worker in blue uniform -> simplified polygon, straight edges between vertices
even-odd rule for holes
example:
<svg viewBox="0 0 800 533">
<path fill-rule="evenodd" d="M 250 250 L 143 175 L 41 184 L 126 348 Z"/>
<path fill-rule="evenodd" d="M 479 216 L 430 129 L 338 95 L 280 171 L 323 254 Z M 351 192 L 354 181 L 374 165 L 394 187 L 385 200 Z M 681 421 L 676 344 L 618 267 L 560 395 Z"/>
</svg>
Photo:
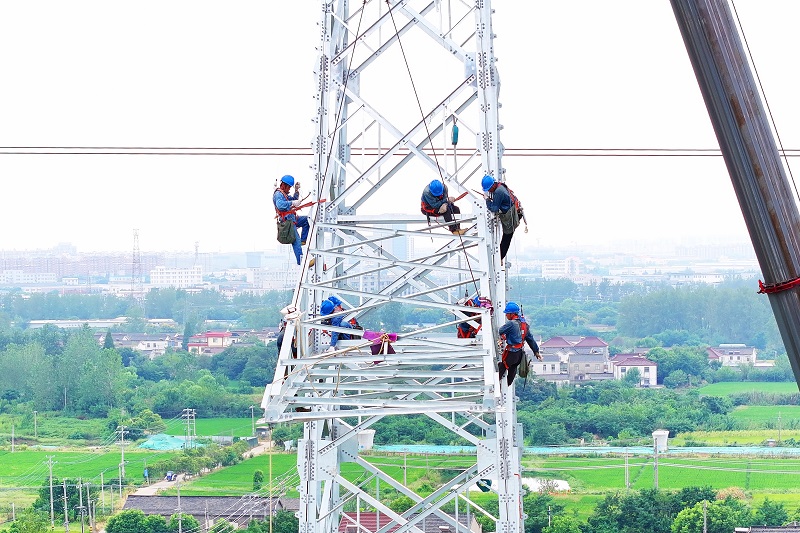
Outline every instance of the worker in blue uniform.
<svg viewBox="0 0 800 533">
<path fill-rule="evenodd" d="M 492 176 L 486 175 L 482 180 L 481 184 L 484 192 L 487 209 L 491 212 L 496 214 L 500 220 L 502 229 L 502 236 L 500 244 L 500 257 L 502 262 L 508 252 L 514 232 L 519 224 L 519 212 L 521 208 L 518 201 L 512 191 L 503 183 L 496 181 Z"/>
<path fill-rule="evenodd" d="M 301 264 L 302 254 L 302 247 L 306 242 L 310 227 L 308 217 L 304 216 L 298 216 L 295 209 L 303 202 L 299 199 L 300 191 L 300 183 L 294 179 L 292 175 L 284 175 L 281 179 L 278 187 L 273 194 L 273 201 L 277 215 L 281 221 L 286 220 L 293 221 L 296 227 L 301 229 L 292 245 L 298 266 Z M 313 257 L 308 266 L 313 266 L 314 260 Z M 294 194 L 290 194 L 292 186 L 294 189 Z"/>
<path fill-rule="evenodd" d="M 335 327 L 348 328 L 352 329 L 352 325 L 347 322 L 343 322 L 343 315 L 338 315 L 338 316 L 322 319 L 322 325 L 329 325 Z M 335 350 L 336 345 L 340 339 L 343 340 L 350 340 L 352 335 L 335 331 L 330 332 L 331 338 L 329 351 Z M 335 310 L 337 306 L 329 298 L 320 304 L 320 314 L 323 316 L 331 315 Z"/>
<path fill-rule="evenodd" d="M 502 341 L 506 341 L 502 354 L 502 358 L 499 364 L 499 378 L 501 382 L 506 376 L 508 386 L 512 384 L 517 373 L 517 369 L 525 356 L 523 344 L 527 343 L 538 360 L 542 359 L 539 352 L 539 347 L 529 329 L 529 325 L 522 316 L 520 306 L 514 302 L 509 301 L 506 305 L 504 311 L 506 318 L 505 324 L 499 328 L 498 332 Z"/>
<path fill-rule="evenodd" d="M 448 196 L 448 191 L 446 186 L 439 179 L 434 179 L 427 185 L 423 191 L 421 199 L 421 212 L 429 218 L 437 218 L 441 215 L 447 223 L 454 221 L 454 214 L 460 214 L 460 208 L 454 203 L 456 198 Z M 467 231 L 461 229 L 459 223 L 454 223 L 449 226 L 449 230 L 455 235 L 463 235 Z"/>
</svg>

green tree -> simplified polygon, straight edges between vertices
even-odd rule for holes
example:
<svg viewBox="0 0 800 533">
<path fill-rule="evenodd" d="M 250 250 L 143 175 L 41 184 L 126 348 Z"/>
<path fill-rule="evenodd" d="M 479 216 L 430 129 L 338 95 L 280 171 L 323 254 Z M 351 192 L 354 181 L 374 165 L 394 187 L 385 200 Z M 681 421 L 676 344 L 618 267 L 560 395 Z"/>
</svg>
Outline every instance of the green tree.
<svg viewBox="0 0 800 533">
<path fill-rule="evenodd" d="M 768 497 L 761 504 L 755 511 L 752 525 L 777 526 L 781 526 L 789 521 L 788 513 L 785 509 L 783 503 L 779 502 L 773 502 Z"/>
<path fill-rule="evenodd" d="M 264 474 L 262 470 L 256 469 L 253 474 L 253 491 L 257 491 L 261 489 L 263 482 L 264 478 Z"/>
<path fill-rule="evenodd" d="M 272 524 L 272 529 L 270 529 L 270 524 L 269 520 L 251 520 L 244 532 L 247 533 L 274 533 L 297 533 L 299 526 L 299 521 L 292 511 L 279 510 L 273 517 Z"/>
<path fill-rule="evenodd" d="M 107 330 L 104 341 L 103 349 L 113 349 L 115 348 L 113 338 L 110 330 Z"/>
<path fill-rule="evenodd" d="M 390 509 L 398 513 L 402 513 L 413 507 L 414 501 L 409 497 L 404 495 L 400 495 L 392 500 L 389 504 Z"/>
<path fill-rule="evenodd" d="M 641 373 L 638 368 L 629 368 L 624 377 L 623 382 L 632 386 L 638 386 L 641 381 Z"/>
<path fill-rule="evenodd" d="M 680 511 L 673 522 L 671 528 L 671 533 L 702 533 L 704 529 L 704 506 L 706 506 L 705 519 L 707 533 L 729 533 L 737 527 L 744 527 L 750 525 L 752 520 L 750 510 L 740 501 L 730 498 L 723 500 L 718 500 L 710 503 L 700 502 L 689 508 Z"/>
<path fill-rule="evenodd" d="M 235 532 L 237 528 L 229 522 L 223 519 L 217 519 L 214 524 L 209 531 L 209 533 L 231 533 Z"/>
<path fill-rule="evenodd" d="M 166 520 L 163 516 L 159 515 L 148 515 L 145 519 L 144 528 L 144 532 L 149 533 L 170 533 L 168 525 Z"/>
<path fill-rule="evenodd" d="M 146 522 L 146 517 L 143 511 L 136 509 L 124 510 L 110 517 L 106 525 L 106 533 L 149 533 Z"/>
<path fill-rule="evenodd" d="M 179 529 L 185 532 L 191 532 L 200 531 L 200 524 L 194 517 L 188 514 L 182 513 L 172 515 L 168 525 L 170 533 L 178 533 Z"/>
<path fill-rule="evenodd" d="M 552 520 L 551 525 L 544 528 L 542 533 L 581 533 L 580 521 L 574 517 L 561 515 L 563 516 L 555 516 Z"/>
<path fill-rule="evenodd" d="M 30 508 L 18 513 L 15 520 L 8 529 L 4 529 L 3 532 L 14 533 L 46 533 L 50 528 L 49 519 L 47 514 Z"/>
</svg>

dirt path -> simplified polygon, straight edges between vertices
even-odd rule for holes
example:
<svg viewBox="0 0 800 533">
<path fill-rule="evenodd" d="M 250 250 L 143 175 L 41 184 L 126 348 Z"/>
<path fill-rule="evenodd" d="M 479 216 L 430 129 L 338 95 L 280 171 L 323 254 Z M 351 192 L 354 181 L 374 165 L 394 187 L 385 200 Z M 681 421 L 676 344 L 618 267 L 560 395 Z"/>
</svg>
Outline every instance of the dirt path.
<svg viewBox="0 0 800 533">
<path fill-rule="evenodd" d="M 168 489 L 173 487 L 179 482 L 183 481 L 185 475 L 180 474 L 175 481 L 170 481 L 162 480 L 139 488 L 132 494 L 137 495 L 156 495 L 161 490 Z"/>
</svg>

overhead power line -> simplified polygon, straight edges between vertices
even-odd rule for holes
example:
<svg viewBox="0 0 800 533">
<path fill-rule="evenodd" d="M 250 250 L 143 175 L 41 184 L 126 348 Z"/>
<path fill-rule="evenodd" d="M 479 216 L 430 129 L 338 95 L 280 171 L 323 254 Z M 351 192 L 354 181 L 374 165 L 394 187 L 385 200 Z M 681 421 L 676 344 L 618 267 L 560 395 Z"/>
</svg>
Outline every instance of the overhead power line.
<svg viewBox="0 0 800 533">
<path fill-rule="evenodd" d="M 305 147 L 82 147 L 60 146 L 14 146 L 0 148 L 0 155 L 140 155 L 163 156 L 297 156 L 306 157 L 313 156 L 313 150 Z M 717 149 L 683 148 L 505 148 L 504 157 L 721 157 L 721 151 Z M 374 157 L 384 154 L 387 150 L 374 147 L 354 149 L 351 155 L 354 159 L 360 155 Z M 780 152 L 783 157 L 800 157 L 800 149 L 785 149 Z M 468 148 L 458 148 L 455 155 L 466 156 L 473 155 L 477 150 Z M 406 157 L 410 150 L 402 148 L 392 154 L 398 157 Z M 443 151 L 428 147 L 421 150 L 430 155 Z M 446 152 L 452 154 L 454 150 L 450 149 Z"/>
</svg>

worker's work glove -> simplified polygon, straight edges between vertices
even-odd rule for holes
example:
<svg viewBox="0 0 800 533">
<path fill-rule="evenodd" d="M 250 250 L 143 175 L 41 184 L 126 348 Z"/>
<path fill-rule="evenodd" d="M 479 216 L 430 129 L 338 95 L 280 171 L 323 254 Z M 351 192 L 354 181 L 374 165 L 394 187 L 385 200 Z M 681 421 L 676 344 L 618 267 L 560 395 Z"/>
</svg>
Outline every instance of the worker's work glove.
<svg viewBox="0 0 800 533">
<path fill-rule="evenodd" d="M 445 204 L 442 204 L 438 211 L 440 214 L 444 214 L 447 210 L 448 206 L 445 202 Z"/>
<path fill-rule="evenodd" d="M 292 206 L 295 207 L 299 206 L 301 204 L 301 200 L 299 199 L 295 200 L 294 199 L 291 203 Z"/>
<path fill-rule="evenodd" d="M 299 191 L 301 186 L 299 181 L 296 181 L 294 186 L 295 190 L 295 191 Z"/>
<path fill-rule="evenodd" d="M 329 346 L 329 347 L 326 351 L 326 353 L 330 353 L 336 351 L 336 348 L 333 346 Z"/>
<path fill-rule="evenodd" d="M 534 355 L 537 360 L 542 361 L 542 357 L 539 352 L 535 352 Z"/>
<path fill-rule="evenodd" d="M 451 196 L 448 198 L 448 202 L 450 203 L 454 203 L 455 201 L 455 197 Z"/>
</svg>

